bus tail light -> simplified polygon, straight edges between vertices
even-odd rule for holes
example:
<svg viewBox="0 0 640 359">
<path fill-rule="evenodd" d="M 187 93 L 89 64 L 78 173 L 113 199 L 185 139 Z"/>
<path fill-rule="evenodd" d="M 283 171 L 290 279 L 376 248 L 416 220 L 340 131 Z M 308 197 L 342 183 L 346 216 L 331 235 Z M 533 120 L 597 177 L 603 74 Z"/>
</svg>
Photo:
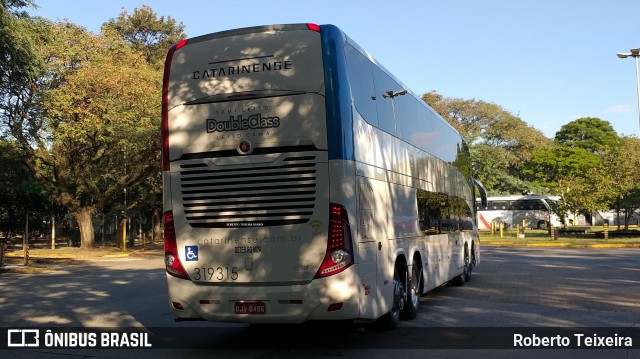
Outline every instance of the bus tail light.
<svg viewBox="0 0 640 359">
<path fill-rule="evenodd" d="M 345 270 L 353 264 L 353 256 L 351 232 L 346 209 L 340 204 L 331 203 L 330 207 L 329 226 L 327 246 L 325 257 L 316 274 L 315 278 L 321 278 L 336 274 Z"/>
<path fill-rule="evenodd" d="M 182 265 L 178 253 L 177 242 L 172 210 L 164 213 L 163 219 L 164 223 L 164 236 L 165 258 L 165 264 L 167 273 L 177 278 L 189 280 L 190 278 Z"/>
<path fill-rule="evenodd" d="M 319 25 L 312 23 L 308 23 L 306 24 L 308 29 L 313 31 L 320 32 L 321 30 Z"/>
</svg>

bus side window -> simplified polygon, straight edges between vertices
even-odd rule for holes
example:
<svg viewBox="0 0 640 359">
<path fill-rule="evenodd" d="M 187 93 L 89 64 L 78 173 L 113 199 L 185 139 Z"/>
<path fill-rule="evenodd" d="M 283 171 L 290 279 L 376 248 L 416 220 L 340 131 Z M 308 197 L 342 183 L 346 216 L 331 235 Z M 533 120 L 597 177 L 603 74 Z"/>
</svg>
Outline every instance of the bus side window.
<svg viewBox="0 0 640 359">
<path fill-rule="evenodd" d="M 403 89 L 398 84 L 379 68 L 375 67 L 373 72 L 374 74 L 374 85 L 376 93 L 376 101 L 378 117 L 378 127 L 382 130 L 395 136 L 399 135 L 395 131 L 396 126 L 393 109 L 394 105 L 391 101 L 396 101 L 396 97 L 382 97 L 389 91 L 398 91 Z"/>
<path fill-rule="evenodd" d="M 373 85 L 373 81 L 372 65 L 369 59 L 362 55 L 358 50 L 347 44 L 345 51 L 353 101 L 357 110 L 364 119 L 370 124 L 377 127 L 378 123 L 376 104 L 375 100 L 376 96 Z"/>
</svg>

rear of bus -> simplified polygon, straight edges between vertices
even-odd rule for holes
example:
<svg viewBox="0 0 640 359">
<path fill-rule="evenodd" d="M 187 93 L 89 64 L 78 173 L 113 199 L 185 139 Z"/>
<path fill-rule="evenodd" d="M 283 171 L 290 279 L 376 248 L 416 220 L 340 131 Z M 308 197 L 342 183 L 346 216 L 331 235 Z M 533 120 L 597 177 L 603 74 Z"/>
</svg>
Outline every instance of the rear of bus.
<svg viewBox="0 0 640 359">
<path fill-rule="evenodd" d="M 329 173 L 325 73 L 320 26 L 309 24 L 258 27 L 228 31 L 185 40 L 170 49 L 165 66 L 162 109 L 165 258 L 170 305 L 176 318 L 242 322 L 300 322 L 312 319 L 351 319 L 357 316 L 356 280 L 347 210 L 330 196 L 329 176 L 340 174 Z"/>
</svg>

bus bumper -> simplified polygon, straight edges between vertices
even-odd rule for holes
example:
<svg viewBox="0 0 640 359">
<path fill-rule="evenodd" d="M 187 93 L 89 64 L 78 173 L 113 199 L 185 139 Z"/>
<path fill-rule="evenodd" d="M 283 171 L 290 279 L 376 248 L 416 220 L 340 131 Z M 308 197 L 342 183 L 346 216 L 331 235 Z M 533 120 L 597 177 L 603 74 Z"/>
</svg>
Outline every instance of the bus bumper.
<svg viewBox="0 0 640 359">
<path fill-rule="evenodd" d="M 306 284 L 260 286 L 252 285 L 218 285 L 202 284 L 176 278 L 167 274 L 170 307 L 177 320 L 196 320 L 201 319 L 210 321 L 250 323 L 300 323 L 312 320 L 350 320 L 357 319 L 359 315 L 360 286 L 357 282 L 356 269 L 352 267 L 333 276 L 313 280 Z M 251 314 L 241 314 L 235 313 L 243 302 L 258 306 Z"/>
</svg>

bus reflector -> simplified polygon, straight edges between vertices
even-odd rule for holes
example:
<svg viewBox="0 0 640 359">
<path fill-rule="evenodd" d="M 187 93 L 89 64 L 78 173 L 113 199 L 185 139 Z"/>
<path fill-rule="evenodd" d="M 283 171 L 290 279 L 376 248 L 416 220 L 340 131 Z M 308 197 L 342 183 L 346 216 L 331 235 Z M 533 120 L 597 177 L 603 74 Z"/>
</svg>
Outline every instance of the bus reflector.
<svg viewBox="0 0 640 359">
<path fill-rule="evenodd" d="M 327 244 L 327 248 L 324 259 L 317 272 L 315 278 L 320 278 L 336 274 L 342 272 L 353 264 L 352 247 L 352 240 L 347 211 L 343 206 L 339 204 L 331 203 L 330 207 L 329 226 Z"/>
<path fill-rule="evenodd" d="M 320 26 L 316 24 L 310 23 L 305 24 L 307 25 L 308 29 L 313 31 L 320 32 Z"/>
<path fill-rule="evenodd" d="M 164 212 L 163 220 L 164 222 L 164 236 L 165 258 L 165 264 L 167 273 L 175 277 L 188 280 L 190 279 L 180 261 L 178 253 L 176 236 L 172 211 Z"/>
</svg>

